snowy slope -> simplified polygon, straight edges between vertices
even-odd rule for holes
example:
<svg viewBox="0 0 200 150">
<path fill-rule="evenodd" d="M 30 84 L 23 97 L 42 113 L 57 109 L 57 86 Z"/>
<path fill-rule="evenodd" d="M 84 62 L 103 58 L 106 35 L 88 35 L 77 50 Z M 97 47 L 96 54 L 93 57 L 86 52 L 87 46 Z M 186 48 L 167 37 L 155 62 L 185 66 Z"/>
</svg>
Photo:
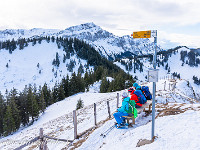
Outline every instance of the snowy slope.
<svg viewBox="0 0 200 150">
<path fill-rule="evenodd" d="M 136 147 L 138 142 L 142 139 L 151 140 L 151 122 L 144 125 L 125 130 L 114 129 L 106 138 L 99 137 L 100 133 L 113 124 L 112 120 L 101 128 L 95 131 L 82 146 L 77 149 L 82 150 L 92 150 L 90 149 L 97 150 L 117 150 L 115 149 L 122 150 L 128 150 L 132 149 L 145 150 L 149 149 L 154 150 L 165 150 L 169 149 L 178 150 L 182 149 L 187 150 L 191 150 L 191 149 L 195 150 L 200 149 L 199 139 L 200 137 L 200 126 L 198 126 L 200 117 L 200 112 L 198 108 L 198 111 L 189 110 L 182 114 L 171 116 L 160 117 L 156 119 L 155 126 L 156 124 L 155 130 L 155 134 L 157 138 L 153 143 L 144 145 L 140 147 Z M 145 119 L 147 118 L 142 118 Z"/>
<path fill-rule="evenodd" d="M 46 82 L 49 87 L 53 87 L 54 86 L 56 81 L 59 81 L 68 74 L 70 77 L 72 73 L 67 70 L 66 64 L 69 64 L 70 60 L 74 60 L 76 63 L 75 67 L 73 71 L 77 73 L 78 72 L 78 68 L 82 63 L 83 67 L 88 62 L 85 60 L 80 59 L 75 55 L 71 56 L 69 60 L 68 58 L 64 64 L 63 61 L 63 54 L 65 53 L 62 49 L 58 49 L 57 44 L 52 42 L 48 43 L 44 41 L 43 40 L 41 44 L 37 44 L 33 46 L 31 44 L 27 47 L 26 47 L 22 50 L 17 49 L 11 54 L 6 50 L 0 50 L 0 79 L 1 83 L 0 87 L 0 91 L 4 94 L 6 89 L 9 91 L 13 88 L 20 90 L 24 89 L 25 85 L 32 84 L 32 85 L 36 84 L 37 86 L 41 85 L 42 87 Z M 53 61 L 56 57 L 56 52 L 58 52 L 59 57 L 60 61 L 60 65 L 59 68 L 53 66 L 52 63 Z M 8 64 L 8 68 L 7 69 L 6 64 Z M 37 67 L 37 66 L 39 62 L 39 67 Z M 55 75 L 57 71 L 57 76 L 55 76 Z M 51 70 L 54 68 L 54 71 Z M 84 68 L 85 72 L 86 68 Z"/>
<path fill-rule="evenodd" d="M 158 118 L 156 119 L 155 134 L 157 138 L 154 143 L 139 147 L 135 147 L 140 139 L 144 139 L 151 140 L 151 113 L 148 117 L 143 113 L 136 118 L 136 124 L 133 128 L 125 129 L 127 130 L 114 129 L 108 134 L 106 138 L 101 137 L 100 134 L 111 126 L 112 126 L 116 119 L 112 119 L 99 126 L 96 130 L 86 137 L 86 141 L 77 149 L 91 150 L 104 149 L 153 149 L 193 149 L 199 149 L 200 147 L 198 140 L 200 137 L 199 131 L 200 127 L 198 126 L 200 118 L 200 104 L 189 96 L 193 92 L 190 87 L 185 88 L 185 81 L 181 80 L 161 80 L 157 83 L 156 106 L 156 115 Z M 94 87 L 90 88 L 90 92 L 86 93 L 80 93 L 67 98 L 48 107 L 45 112 L 33 125 L 25 129 L 19 131 L 13 135 L 0 139 L 0 149 L 4 150 L 15 148 L 29 141 L 38 135 L 41 127 L 44 129 L 44 134 L 50 136 L 64 139 L 73 140 L 73 131 L 72 112 L 76 106 L 77 100 L 81 98 L 84 102 L 84 108 L 77 111 L 78 123 L 78 134 L 94 126 L 93 103 L 97 103 L 97 122 L 104 120 L 108 117 L 106 101 L 109 100 L 112 114 L 116 109 L 116 98 L 117 92 L 111 93 L 94 93 L 95 89 L 97 89 L 98 83 L 96 83 Z M 70 147 L 68 143 L 48 140 L 48 148 L 53 150 L 65 148 L 68 149 L 75 147 L 77 142 L 82 142 L 80 140 L 84 141 L 84 137 L 75 141 Z M 165 110 L 169 110 L 170 109 L 175 109 L 183 111 L 181 114 L 167 116 L 163 114 Z M 173 84 L 177 82 L 176 87 L 173 91 L 168 88 L 163 91 L 163 83 L 165 82 Z M 36 142 L 23 149 L 27 149 L 31 147 L 34 149 L 38 149 L 39 142 Z M 148 83 L 150 89 L 152 92 L 152 83 Z M 123 91 L 119 91 L 120 97 Z M 187 95 L 183 92 L 187 91 Z M 179 90 L 183 88 L 183 91 Z"/>
</svg>

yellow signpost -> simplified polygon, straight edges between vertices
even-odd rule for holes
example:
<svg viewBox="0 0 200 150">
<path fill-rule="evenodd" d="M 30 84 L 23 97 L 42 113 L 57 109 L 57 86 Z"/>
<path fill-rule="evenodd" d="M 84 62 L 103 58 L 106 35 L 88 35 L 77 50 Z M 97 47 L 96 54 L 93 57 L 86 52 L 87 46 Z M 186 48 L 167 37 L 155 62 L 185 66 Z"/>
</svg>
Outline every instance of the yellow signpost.
<svg viewBox="0 0 200 150">
<path fill-rule="evenodd" d="M 151 30 L 147 31 L 143 31 L 133 32 L 134 33 L 130 36 L 133 36 L 133 38 L 151 38 Z"/>
</svg>

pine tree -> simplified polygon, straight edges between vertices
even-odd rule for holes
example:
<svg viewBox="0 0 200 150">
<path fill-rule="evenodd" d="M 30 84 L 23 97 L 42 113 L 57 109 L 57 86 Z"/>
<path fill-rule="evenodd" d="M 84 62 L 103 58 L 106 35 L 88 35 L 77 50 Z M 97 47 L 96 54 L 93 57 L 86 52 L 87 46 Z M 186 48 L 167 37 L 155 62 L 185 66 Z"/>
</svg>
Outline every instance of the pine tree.
<svg viewBox="0 0 200 150">
<path fill-rule="evenodd" d="M 89 85 L 89 75 L 87 71 L 86 72 L 84 75 L 85 86 L 88 87 Z"/>
<path fill-rule="evenodd" d="M 38 104 L 34 96 L 33 95 L 32 109 L 31 115 L 32 117 L 32 121 L 33 121 L 38 118 L 39 114 L 39 109 Z"/>
<path fill-rule="evenodd" d="M 79 92 L 78 88 L 79 89 L 78 85 L 79 86 L 77 77 L 75 73 L 75 71 L 72 75 L 72 77 L 71 77 L 69 85 L 70 89 L 70 95 L 71 95 L 75 94 Z"/>
<path fill-rule="evenodd" d="M 95 77 L 96 79 L 94 80 L 99 81 L 101 78 L 102 80 L 102 77 L 104 70 L 102 66 L 97 66 L 99 67 L 95 68 Z"/>
<path fill-rule="evenodd" d="M 76 110 L 83 108 L 84 106 L 83 100 L 81 100 L 81 98 L 77 101 Z"/>
<path fill-rule="evenodd" d="M 168 70 L 168 62 L 165 67 L 165 70 Z"/>
<path fill-rule="evenodd" d="M 181 51 L 180 54 L 180 58 L 181 56 L 180 61 L 181 59 L 183 63 L 185 59 L 185 58 L 187 55 L 187 51 Z"/>
<path fill-rule="evenodd" d="M 190 66 L 195 66 L 196 55 L 195 54 L 193 51 L 191 51 L 188 53 L 189 63 Z"/>
<path fill-rule="evenodd" d="M 64 91 L 65 98 L 66 97 L 70 96 L 69 95 L 69 89 L 70 91 L 69 86 L 69 77 L 67 74 L 67 77 L 62 79 L 62 83 Z"/>
<path fill-rule="evenodd" d="M 57 66 L 55 67 L 59 67 L 60 63 L 59 56 L 58 52 L 56 52 L 56 58 L 53 60 L 52 65 Z"/>
<path fill-rule="evenodd" d="M 8 48 L 12 51 L 13 51 L 17 48 L 16 43 L 16 42 L 13 38 L 10 45 L 10 48 Z"/>
<path fill-rule="evenodd" d="M 51 104 L 52 104 L 58 101 L 58 83 L 56 82 L 53 88 L 52 92 L 52 96 L 53 100 Z"/>
<path fill-rule="evenodd" d="M 0 92 L 0 138 L 2 136 L 3 132 L 3 121 L 5 110 L 5 106 L 6 108 L 5 103 L 3 96 L 2 96 Z"/>
<path fill-rule="evenodd" d="M 105 78 L 107 77 L 104 77 L 101 84 L 100 89 L 101 94 L 102 93 L 106 93 L 108 91 L 109 85 L 110 82 Z"/>
<path fill-rule="evenodd" d="M 67 69 L 69 72 L 73 72 L 73 68 L 75 67 L 75 62 L 76 61 L 70 60 L 70 62 L 67 66 L 66 64 Z"/>
<path fill-rule="evenodd" d="M 46 83 L 45 83 L 42 88 L 42 90 L 43 92 L 46 105 L 47 106 L 48 106 L 52 103 L 51 100 L 51 90 L 48 88 Z"/>
<path fill-rule="evenodd" d="M 26 125 L 28 125 L 29 121 L 29 116 L 27 104 L 27 101 L 26 96 L 27 98 L 26 88 L 24 91 L 19 93 L 19 107 L 21 119 L 21 123 L 25 126 Z"/>
<path fill-rule="evenodd" d="M 81 63 L 78 69 L 78 73 L 82 74 L 83 73 L 84 73 L 83 65 Z"/>
<path fill-rule="evenodd" d="M 10 107 L 12 111 L 12 115 L 15 123 L 15 130 L 19 129 L 21 122 L 20 112 L 18 108 L 18 105 L 16 104 L 18 101 L 18 99 L 17 94 L 18 94 L 16 89 L 12 89 L 7 97 L 7 103 Z"/>
<path fill-rule="evenodd" d="M 130 60 L 129 65 L 129 71 L 131 71 L 133 67 L 132 64 L 132 60 Z"/>
<path fill-rule="evenodd" d="M 54 44 L 55 40 L 55 37 L 53 36 L 52 35 L 51 40 Z"/>
<path fill-rule="evenodd" d="M 18 40 L 19 46 L 19 50 L 20 50 L 24 49 L 24 39 L 20 39 Z"/>
<path fill-rule="evenodd" d="M 33 90 L 31 86 L 32 85 L 29 85 L 27 99 L 27 105 L 30 118 L 31 116 L 32 118 L 32 122 L 34 122 L 34 120 L 38 117 L 39 113 L 39 110 L 37 102 L 35 98 L 35 95 L 33 94 Z"/>
<path fill-rule="evenodd" d="M 33 39 L 32 45 L 33 47 L 36 43 L 36 39 L 34 37 Z"/>
<path fill-rule="evenodd" d="M 85 85 L 84 78 L 82 78 L 80 73 L 78 73 L 77 76 L 78 92 L 85 92 Z"/>
<path fill-rule="evenodd" d="M 143 63 L 140 63 L 140 72 L 143 72 Z"/>
<path fill-rule="evenodd" d="M 11 107 L 8 105 L 7 106 L 3 122 L 3 126 L 4 136 L 6 136 L 10 134 L 15 131 L 15 123 L 14 119 L 12 115 Z"/>
<path fill-rule="evenodd" d="M 111 92 L 116 91 L 114 84 L 115 84 L 114 81 L 111 81 L 109 85 L 108 90 L 107 92 Z"/>
<path fill-rule="evenodd" d="M 41 110 L 43 114 L 45 109 L 46 109 L 46 105 L 44 97 L 43 91 L 40 86 L 39 91 L 39 99 L 38 104 L 39 110 Z"/>
<path fill-rule="evenodd" d="M 58 101 L 60 101 L 64 99 L 65 98 L 63 86 L 61 83 L 58 88 Z"/>
<path fill-rule="evenodd" d="M 114 90 L 117 91 L 125 88 L 125 80 L 124 75 L 121 71 L 116 77 L 114 81 Z"/>
</svg>

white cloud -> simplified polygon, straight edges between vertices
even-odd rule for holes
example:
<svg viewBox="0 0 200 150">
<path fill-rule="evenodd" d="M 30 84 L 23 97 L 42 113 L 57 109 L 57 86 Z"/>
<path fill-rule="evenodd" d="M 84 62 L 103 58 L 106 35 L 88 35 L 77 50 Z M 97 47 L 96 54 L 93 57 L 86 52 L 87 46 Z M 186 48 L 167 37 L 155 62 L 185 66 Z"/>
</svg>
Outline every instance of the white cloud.
<svg viewBox="0 0 200 150">
<path fill-rule="evenodd" d="M 165 43 L 166 41 L 170 42 L 173 46 L 179 46 L 179 45 L 183 46 L 187 46 L 191 48 L 199 48 L 200 46 L 200 35 L 198 36 L 183 34 L 172 33 L 168 33 L 164 31 L 160 31 L 159 33 L 158 31 L 158 38 L 160 41 L 161 42 L 157 41 L 161 44 L 160 45 L 166 48 L 169 48 L 169 45 L 164 45 L 167 43 Z"/>
</svg>

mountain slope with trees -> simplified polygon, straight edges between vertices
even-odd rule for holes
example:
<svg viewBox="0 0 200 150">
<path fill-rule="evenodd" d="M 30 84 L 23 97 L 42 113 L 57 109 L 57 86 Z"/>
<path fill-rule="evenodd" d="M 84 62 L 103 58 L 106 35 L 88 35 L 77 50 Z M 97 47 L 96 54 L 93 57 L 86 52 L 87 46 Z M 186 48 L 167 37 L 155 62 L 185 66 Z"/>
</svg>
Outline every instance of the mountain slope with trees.
<svg viewBox="0 0 200 150">
<path fill-rule="evenodd" d="M 6 136 L 18 130 L 22 126 L 31 125 L 48 106 L 64 99 L 65 98 L 80 92 L 85 92 L 91 84 L 108 76 L 114 79 L 108 87 L 110 90 L 100 92 L 114 91 L 122 89 L 129 86 L 133 81 L 132 77 L 124 72 L 124 71 L 102 56 L 92 47 L 88 44 L 75 38 L 67 38 L 43 37 L 45 38 L 22 39 L 2 42 L 0 52 L 1 60 L 4 60 L 4 64 L 1 64 L 1 72 L 0 77 L 3 85 L 0 89 L 4 91 L 0 95 L 0 106 L 2 109 L 0 116 L 0 135 Z M 114 83 L 118 83 L 120 81 L 120 85 Z M 13 87 L 10 90 L 9 87 Z"/>
</svg>

